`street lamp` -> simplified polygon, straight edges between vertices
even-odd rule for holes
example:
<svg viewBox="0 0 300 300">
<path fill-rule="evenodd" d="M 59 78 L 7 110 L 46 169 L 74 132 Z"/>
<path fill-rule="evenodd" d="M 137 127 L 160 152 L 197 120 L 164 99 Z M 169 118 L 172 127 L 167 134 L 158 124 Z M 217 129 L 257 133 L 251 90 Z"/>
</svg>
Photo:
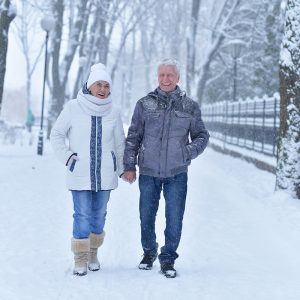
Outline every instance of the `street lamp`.
<svg viewBox="0 0 300 300">
<path fill-rule="evenodd" d="M 47 53 L 48 41 L 49 33 L 53 28 L 55 24 L 55 20 L 52 17 L 46 16 L 42 18 L 41 22 L 41 26 L 44 31 L 46 31 L 45 44 L 45 60 L 44 73 L 43 86 L 42 101 L 41 114 L 40 129 L 39 133 L 38 142 L 37 154 L 39 155 L 43 155 L 43 126 L 44 110 L 44 106 L 45 86 L 47 70 L 47 59 L 48 51 Z"/>
<path fill-rule="evenodd" d="M 237 101 L 236 100 L 237 94 L 237 59 L 241 56 L 241 52 L 243 47 L 247 45 L 246 44 L 244 41 L 237 39 L 236 39 L 229 42 L 228 46 L 230 46 L 231 50 L 231 54 L 233 61 L 233 93 L 232 98 L 233 96 L 233 102 Z"/>
<path fill-rule="evenodd" d="M 243 40 L 238 39 L 234 39 L 229 41 L 221 48 L 224 48 L 228 50 L 226 51 L 230 51 L 230 54 L 233 60 L 233 93 L 232 98 L 233 96 L 233 102 L 237 101 L 236 100 L 237 94 L 237 59 L 241 56 L 241 52 L 243 47 L 247 45 L 246 44 Z M 224 149 L 226 146 L 227 136 L 229 131 L 228 122 L 228 102 L 226 99 L 225 121 L 226 125 L 224 128 Z"/>
</svg>

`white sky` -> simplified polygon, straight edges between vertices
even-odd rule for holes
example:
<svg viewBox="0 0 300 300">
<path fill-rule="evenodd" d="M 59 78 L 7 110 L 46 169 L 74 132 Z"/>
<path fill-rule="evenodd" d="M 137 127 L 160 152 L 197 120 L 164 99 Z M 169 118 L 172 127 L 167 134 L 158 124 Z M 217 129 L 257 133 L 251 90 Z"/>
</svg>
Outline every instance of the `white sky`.
<svg viewBox="0 0 300 300">
<path fill-rule="evenodd" d="M 26 65 L 24 56 L 17 42 L 16 37 L 11 29 L 9 32 L 9 41 L 7 54 L 7 58 L 6 71 L 4 85 L 4 90 L 7 89 L 13 90 L 14 89 L 19 89 L 26 86 Z M 40 58 L 35 71 L 33 75 L 32 86 L 32 95 L 38 97 L 42 98 L 42 93 L 44 65 L 44 54 L 42 54 Z M 42 48 L 44 41 L 36 41 L 36 43 L 41 43 Z"/>
</svg>

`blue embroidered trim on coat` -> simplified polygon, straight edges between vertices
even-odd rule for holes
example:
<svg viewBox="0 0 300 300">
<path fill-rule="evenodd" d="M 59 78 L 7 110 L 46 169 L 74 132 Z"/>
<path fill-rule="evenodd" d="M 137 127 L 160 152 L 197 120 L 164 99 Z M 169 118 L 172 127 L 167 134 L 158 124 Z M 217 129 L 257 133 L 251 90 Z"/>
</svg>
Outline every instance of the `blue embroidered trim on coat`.
<svg viewBox="0 0 300 300">
<path fill-rule="evenodd" d="M 93 191 L 97 191 L 101 190 L 101 169 L 102 147 L 102 118 L 100 117 L 92 116 L 91 119 L 91 126 L 90 149 L 90 168 L 91 190 Z"/>
<path fill-rule="evenodd" d="M 102 117 L 97 117 L 97 154 L 96 152 L 97 158 L 97 168 L 96 172 L 97 176 L 97 184 L 98 190 L 101 190 L 101 167 L 102 149 Z"/>
<path fill-rule="evenodd" d="M 91 126 L 90 145 L 90 171 L 91 189 L 92 191 L 96 191 L 96 172 L 95 174 L 96 166 L 95 167 L 96 159 L 96 118 L 97 117 L 93 116 L 91 118 Z"/>
</svg>

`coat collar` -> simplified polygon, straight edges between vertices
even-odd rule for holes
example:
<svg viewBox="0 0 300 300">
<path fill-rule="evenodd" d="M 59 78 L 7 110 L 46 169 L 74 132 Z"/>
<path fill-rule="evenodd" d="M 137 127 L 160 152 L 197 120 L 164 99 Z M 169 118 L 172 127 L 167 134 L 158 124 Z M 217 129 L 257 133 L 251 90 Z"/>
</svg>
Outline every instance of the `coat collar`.
<svg viewBox="0 0 300 300">
<path fill-rule="evenodd" d="M 167 101 L 167 100 L 172 99 L 170 100 L 175 100 L 185 95 L 185 92 L 180 89 L 179 86 L 176 86 L 176 89 L 173 91 L 168 93 L 163 91 L 158 87 L 153 91 L 148 94 L 148 96 L 159 99 Z"/>
</svg>

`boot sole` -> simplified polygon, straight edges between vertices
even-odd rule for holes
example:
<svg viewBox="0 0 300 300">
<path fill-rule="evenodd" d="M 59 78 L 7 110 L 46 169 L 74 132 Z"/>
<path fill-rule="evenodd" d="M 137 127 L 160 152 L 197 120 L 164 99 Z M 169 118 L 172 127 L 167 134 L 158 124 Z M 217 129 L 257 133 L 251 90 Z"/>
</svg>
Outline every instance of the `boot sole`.
<svg viewBox="0 0 300 300">
<path fill-rule="evenodd" d="M 176 278 L 177 275 L 175 274 L 166 274 L 162 272 L 160 273 L 162 274 L 167 278 Z"/>
<path fill-rule="evenodd" d="M 99 269 L 101 268 L 94 269 L 96 268 L 92 269 L 94 268 L 88 268 L 89 270 L 93 272 L 101 270 Z"/>
<path fill-rule="evenodd" d="M 140 265 L 137 267 L 141 270 L 150 270 L 154 267 L 152 266 L 148 266 Z"/>
<path fill-rule="evenodd" d="M 77 272 L 73 272 L 73 275 L 78 276 L 83 276 L 87 275 L 87 272 L 81 273 Z"/>
</svg>

